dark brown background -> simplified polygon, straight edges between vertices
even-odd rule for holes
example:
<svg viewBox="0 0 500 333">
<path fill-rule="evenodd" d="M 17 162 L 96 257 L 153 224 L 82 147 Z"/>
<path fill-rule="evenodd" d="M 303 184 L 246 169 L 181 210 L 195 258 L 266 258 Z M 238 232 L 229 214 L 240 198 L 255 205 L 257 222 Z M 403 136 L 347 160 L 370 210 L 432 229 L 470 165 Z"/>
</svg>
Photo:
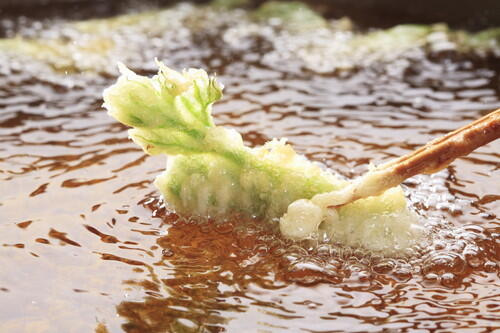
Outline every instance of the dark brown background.
<svg viewBox="0 0 500 333">
<path fill-rule="evenodd" d="M 428 23 L 445 22 L 456 28 L 462 28 L 470 30 L 477 30 L 500 25 L 500 0 L 394 0 L 311 0 L 306 1 L 329 18 L 349 16 L 362 26 L 371 26 L 386 27 L 401 23 Z M 32 0 L 0 0 L 0 17 L 12 17 L 25 16 L 35 18 L 42 18 L 56 16 L 62 16 L 73 19 L 81 19 L 93 17 L 104 17 L 125 12 L 130 8 L 134 8 L 138 6 L 165 6 L 177 2 L 172 0 Z M 258 6 L 264 0 L 254 0 L 250 6 Z M 204 0 L 194 0 L 193 2 L 209 2 Z"/>
</svg>

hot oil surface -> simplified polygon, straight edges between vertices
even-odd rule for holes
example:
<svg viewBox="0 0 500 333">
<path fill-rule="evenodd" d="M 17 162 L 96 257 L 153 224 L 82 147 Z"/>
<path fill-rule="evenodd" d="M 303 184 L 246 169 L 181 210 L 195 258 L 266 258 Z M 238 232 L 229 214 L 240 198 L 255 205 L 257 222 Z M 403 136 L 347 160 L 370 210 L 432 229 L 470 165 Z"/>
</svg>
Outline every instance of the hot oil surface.
<svg viewBox="0 0 500 333">
<path fill-rule="evenodd" d="M 102 108 L 101 91 L 116 79 L 105 73 L 63 75 L 35 62 L 3 61 L 0 76 L 0 176 L 2 180 L 0 203 L 1 224 L 0 319 L 2 331 L 53 332 L 87 332 L 96 328 L 126 332 L 201 331 L 374 331 L 384 329 L 420 329 L 424 331 L 458 331 L 465 328 L 488 332 L 497 327 L 500 296 L 498 275 L 499 249 L 498 143 L 489 144 L 434 176 L 417 176 L 405 183 L 410 202 L 422 216 L 430 233 L 429 243 L 416 247 L 408 258 L 387 258 L 317 241 L 295 243 L 282 239 L 272 226 L 235 217 L 222 221 L 191 221 L 178 217 L 163 206 L 151 181 L 165 167 L 164 157 L 148 157 L 127 138 L 126 129 L 109 118 Z M 224 100 L 213 108 L 216 123 L 238 129 L 249 144 L 258 145 L 273 137 L 287 137 L 297 150 L 350 178 L 362 174 L 371 160 L 379 163 L 405 153 L 500 106 L 500 66 L 497 58 L 480 58 L 454 54 L 421 54 L 393 62 L 344 72 L 318 74 L 298 67 L 298 62 L 279 61 L 266 56 L 275 52 L 277 46 L 263 36 L 248 39 L 232 49 L 219 38 L 223 25 L 212 31 L 197 31 L 180 42 L 167 35 L 155 41 L 141 34 L 132 35 L 135 42 L 148 47 L 129 59 L 132 69 L 152 74 L 151 54 L 173 67 L 201 67 L 217 74 L 226 87 Z M 111 63 L 108 73 L 116 73 Z"/>
</svg>

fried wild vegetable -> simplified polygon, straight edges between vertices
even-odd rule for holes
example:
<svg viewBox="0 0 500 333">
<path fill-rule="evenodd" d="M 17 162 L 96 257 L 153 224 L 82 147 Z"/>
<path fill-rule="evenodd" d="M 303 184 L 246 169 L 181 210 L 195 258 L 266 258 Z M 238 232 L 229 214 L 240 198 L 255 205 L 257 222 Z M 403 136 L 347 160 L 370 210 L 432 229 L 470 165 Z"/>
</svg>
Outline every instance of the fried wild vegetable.
<svg viewBox="0 0 500 333">
<path fill-rule="evenodd" d="M 249 38 L 266 39 L 272 46 L 272 50 L 262 59 L 267 66 L 279 65 L 283 59 L 298 60 L 309 70 L 322 73 L 338 70 L 350 70 L 378 63 L 390 63 L 399 58 L 411 57 L 417 49 L 425 53 L 437 51 L 452 51 L 483 56 L 500 54 L 500 28 L 494 28 L 474 33 L 450 29 L 444 24 L 424 25 L 401 25 L 382 30 L 361 31 L 347 18 L 336 20 L 327 19 L 304 3 L 297 1 L 266 1 L 253 11 L 249 0 L 214 0 L 208 5 L 189 5 L 184 2 L 165 9 L 126 14 L 110 18 L 55 23 L 48 33 L 19 34 L 11 38 L 0 39 L 0 57 L 7 56 L 4 62 L 15 61 L 25 62 L 33 59 L 46 64 L 57 72 L 70 73 L 107 73 L 117 61 L 132 63 L 142 60 L 143 52 L 164 53 L 172 45 L 177 45 L 178 41 L 188 42 L 193 37 L 205 39 L 217 31 L 224 49 L 237 48 Z M 163 40 L 168 42 L 151 44 L 151 40 Z M 244 11 L 237 7 L 248 7 Z"/>
<path fill-rule="evenodd" d="M 282 2 L 280 1 L 268 1 L 259 7 L 253 14 L 257 20 L 267 20 L 274 19 L 278 20 L 287 28 L 291 30 L 309 31 L 321 28 L 325 28 L 327 26 L 327 22 L 322 16 L 311 9 L 304 3 L 297 1 Z"/>
<path fill-rule="evenodd" d="M 120 64 L 121 76 L 116 83 L 104 91 L 104 104 L 110 115 L 122 123 L 131 127 L 129 134 L 133 141 L 140 145 L 146 153 L 153 155 L 162 154 L 169 155 L 166 171 L 156 178 L 155 183 L 169 205 L 181 214 L 205 216 L 221 216 L 235 212 L 257 217 L 270 221 L 275 221 L 289 210 L 280 223 L 281 231 L 287 236 L 294 238 L 308 237 L 322 230 L 332 237 L 351 245 L 361 244 L 367 248 L 379 249 L 399 247 L 407 247 L 410 237 L 415 235 L 412 225 L 414 216 L 408 211 L 403 193 L 400 188 L 394 188 L 380 196 L 357 201 L 334 211 L 322 206 L 319 211 L 307 209 L 307 200 L 318 194 L 344 188 L 348 183 L 296 153 L 284 139 L 271 141 L 260 147 L 252 148 L 245 146 L 239 133 L 233 130 L 215 126 L 211 114 L 211 105 L 222 97 L 222 86 L 202 69 L 189 69 L 179 73 L 159 63 L 159 73 L 151 78 L 139 76 Z M 366 240 L 371 237 L 379 237 L 377 244 Z"/>
<path fill-rule="evenodd" d="M 220 9 L 232 9 L 247 6 L 251 4 L 251 0 L 214 0 L 209 4 L 215 8 Z"/>
<path fill-rule="evenodd" d="M 152 78 L 137 75 L 120 65 L 122 75 L 116 84 L 104 91 L 105 106 L 111 116 L 124 124 L 133 127 L 129 132 L 130 137 L 150 155 L 165 154 L 170 156 L 167 171 L 158 177 L 155 183 L 169 203 L 180 212 L 203 215 L 220 215 L 234 210 L 269 219 L 281 216 L 290 202 L 300 198 L 307 198 L 319 193 L 340 188 L 342 182 L 294 152 L 283 140 L 274 140 L 261 147 L 253 149 L 245 146 L 240 135 L 236 131 L 215 126 L 211 114 L 211 105 L 222 97 L 222 86 L 213 78 L 209 78 L 204 70 L 190 69 L 180 73 L 172 70 L 160 63 L 160 72 Z"/>
</svg>

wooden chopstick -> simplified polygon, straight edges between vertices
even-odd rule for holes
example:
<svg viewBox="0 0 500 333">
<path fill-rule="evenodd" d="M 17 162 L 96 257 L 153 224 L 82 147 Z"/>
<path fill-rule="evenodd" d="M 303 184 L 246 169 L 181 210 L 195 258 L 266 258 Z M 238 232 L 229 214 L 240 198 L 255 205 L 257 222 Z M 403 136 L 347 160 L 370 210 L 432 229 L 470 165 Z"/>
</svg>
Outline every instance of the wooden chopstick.
<svg viewBox="0 0 500 333">
<path fill-rule="evenodd" d="M 459 157 L 467 155 L 477 148 L 497 139 L 500 137 L 500 108 L 473 122 L 432 141 L 418 149 L 408 154 L 390 161 L 380 166 L 380 168 L 394 168 L 394 172 L 405 175 L 405 179 L 414 175 L 422 173 L 427 174 L 432 174 L 446 167 L 454 160 Z"/>
<path fill-rule="evenodd" d="M 398 185 L 408 178 L 418 174 L 431 174 L 445 168 L 456 158 L 467 155 L 477 148 L 497 139 L 500 137 L 500 108 L 477 120 L 430 142 L 418 149 L 408 154 L 390 161 L 377 167 L 354 181 L 344 189 L 315 196 L 312 200 L 323 206 L 337 207 L 365 197 L 380 195 L 388 189 Z"/>
</svg>

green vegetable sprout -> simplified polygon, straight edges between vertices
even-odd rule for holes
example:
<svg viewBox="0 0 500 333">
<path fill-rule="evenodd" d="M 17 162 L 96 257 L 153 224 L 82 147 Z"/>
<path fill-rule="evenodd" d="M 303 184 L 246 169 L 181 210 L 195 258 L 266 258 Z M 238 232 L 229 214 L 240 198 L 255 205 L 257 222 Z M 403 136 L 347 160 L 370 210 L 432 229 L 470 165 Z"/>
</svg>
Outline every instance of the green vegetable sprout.
<svg viewBox="0 0 500 333">
<path fill-rule="evenodd" d="M 120 64 L 121 75 L 116 83 L 104 91 L 104 104 L 110 115 L 120 122 L 133 128 L 129 130 L 130 137 L 150 155 L 164 154 L 169 156 L 166 170 L 156 178 L 155 183 L 169 206 L 181 214 L 218 217 L 236 213 L 276 222 L 279 220 L 282 233 L 290 238 L 302 238 L 317 234 L 318 230 L 324 231 L 333 238 L 351 244 L 364 244 L 368 247 L 382 249 L 387 247 L 388 238 L 392 248 L 407 246 L 409 236 L 416 235 L 411 229 L 414 219 L 413 213 L 408 210 L 403 191 L 398 186 L 379 196 L 359 200 L 335 210 L 313 206 L 308 200 L 317 194 L 341 189 L 348 183 L 296 153 L 285 139 L 274 139 L 259 147 L 251 148 L 244 145 L 241 135 L 237 131 L 214 125 L 211 113 L 212 104 L 222 98 L 222 86 L 202 69 L 189 69 L 179 73 L 158 62 L 159 73 L 151 78 L 138 75 Z"/>
</svg>

